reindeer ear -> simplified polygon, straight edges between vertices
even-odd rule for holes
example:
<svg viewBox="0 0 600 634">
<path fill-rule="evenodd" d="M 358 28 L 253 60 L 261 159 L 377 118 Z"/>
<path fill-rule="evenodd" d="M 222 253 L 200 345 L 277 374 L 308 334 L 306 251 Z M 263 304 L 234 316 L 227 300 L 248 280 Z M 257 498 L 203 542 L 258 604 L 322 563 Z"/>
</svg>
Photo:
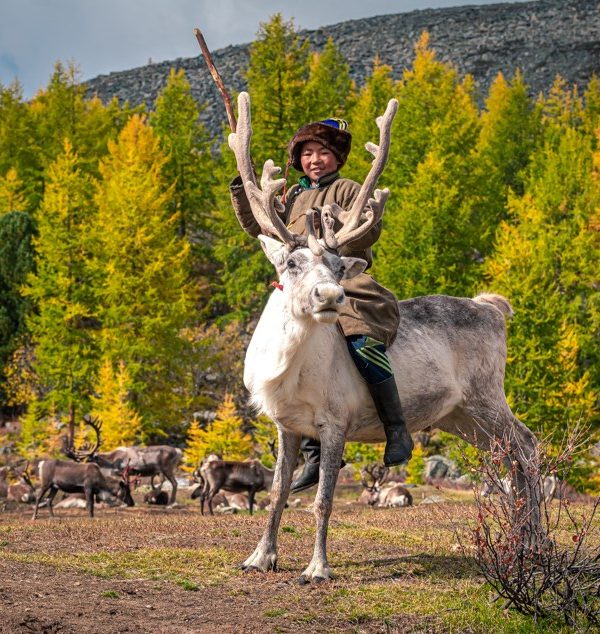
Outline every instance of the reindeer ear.
<svg viewBox="0 0 600 634">
<path fill-rule="evenodd" d="M 364 259 L 352 257 L 342 256 L 341 259 L 344 265 L 345 269 L 342 279 L 350 279 L 358 275 L 363 272 L 367 268 L 367 263 Z"/>
<path fill-rule="evenodd" d="M 283 263 L 288 253 L 286 246 L 274 239 L 259 233 L 258 238 L 265 253 L 270 262 L 278 269 Z"/>
</svg>

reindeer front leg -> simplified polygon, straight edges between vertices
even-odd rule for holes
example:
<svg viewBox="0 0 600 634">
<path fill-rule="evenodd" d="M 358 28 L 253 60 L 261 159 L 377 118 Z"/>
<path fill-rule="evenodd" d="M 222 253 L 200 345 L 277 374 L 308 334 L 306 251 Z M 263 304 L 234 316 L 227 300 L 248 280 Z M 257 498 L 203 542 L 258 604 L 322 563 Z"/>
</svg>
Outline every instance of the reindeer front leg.
<svg viewBox="0 0 600 634">
<path fill-rule="evenodd" d="M 289 493 L 292 477 L 297 461 L 300 442 L 300 436 L 284 431 L 278 426 L 279 446 L 276 467 L 270 496 L 271 501 L 267 526 L 254 552 L 241 566 L 245 571 L 258 570 L 265 572 L 271 570 L 276 570 L 277 562 L 277 533 L 282 515 Z"/>
<path fill-rule="evenodd" d="M 319 483 L 314 505 L 314 511 L 317 527 L 313 557 L 308 567 L 304 570 L 299 579 L 302 585 L 311 581 L 320 582 L 333 578 L 327 559 L 326 544 L 329 518 L 332 511 L 334 490 L 339 472 L 345 441 L 345 436 L 341 430 L 335 428 L 328 424 L 321 433 L 321 451 Z"/>
</svg>

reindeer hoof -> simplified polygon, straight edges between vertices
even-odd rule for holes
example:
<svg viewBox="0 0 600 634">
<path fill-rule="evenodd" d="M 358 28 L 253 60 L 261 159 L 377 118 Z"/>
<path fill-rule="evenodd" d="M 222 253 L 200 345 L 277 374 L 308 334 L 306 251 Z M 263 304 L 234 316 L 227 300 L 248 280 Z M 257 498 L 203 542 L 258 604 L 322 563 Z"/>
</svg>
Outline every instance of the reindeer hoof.
<svg viewBox="0 0 600 634">
<path fill-rule="evenodd" d="M 312 581 L 317 584 L 321 584 L 328 580 L 324 577 L 320 576 L 315 576 L 317 577 L 313 577 Z"/>
<path fill-rule="evenodd" d="M 299 585 L 307 585 L 309 582 L 309 580 L 307 576 L 305 575 L 301 575 L 297 580 Z"/>
</svg>

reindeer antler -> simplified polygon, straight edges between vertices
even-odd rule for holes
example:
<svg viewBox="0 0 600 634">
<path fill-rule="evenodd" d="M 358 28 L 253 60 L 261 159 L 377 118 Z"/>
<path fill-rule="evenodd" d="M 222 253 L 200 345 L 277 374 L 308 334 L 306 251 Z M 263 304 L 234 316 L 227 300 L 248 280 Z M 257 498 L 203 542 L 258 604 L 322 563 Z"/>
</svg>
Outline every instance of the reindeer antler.
<svg viewBox="0 0 600 634">
<path fill-rule="evenodd" d="M 289 231 L 279 215 L 285 209 L 276 196 L 285 183 L 285 178 L 277 179 L 273 178 L 282 170 L 275 166 L 273 161 L 269 159 L 265 162 L 261 178 L 260 188 L 258 187 L 250 156 L 250 142 L 252 134 L 250 106 L 250 98 L 247 92 L 241 92 L 238 97 L 238 118 L 236 132 L 229 135 L 228 144 L 236 156 L 237 166 L 254 216 L 264 234 L 277 237 L 291 249 L 307 245 L 306 237 Z"/>
<path fill-rule="evenodd" d="M 366 465 L 361 468 L 361 485 L 369 491 L 374 491 L 376 487 L 377 483 L 377 479 L 373 474 L 373 469 L 375 465 Z M 367 481 L 367 476 L 371 478 L 373 482 L 370 485 Z"/>
<path fill-rule="evenodd" d="M 334 219 L 345 212 L 338 204 L 324 205 L 322 213 L 322 224 L 324 228 L 324 243 L 328 248 L 337 250 L 346 244 L 353 242 L 366 233 L 381 219 L 389 193 L 388 189 L 379 190 L 375 187 L 387 161 L 391 138 L 391 126 L 398 107 L 398 101 L 391 98 L 383 116 L 377 118 L 376 123 L 380 130 L 379 146 L 371 142 L 366 143 L 366 148 L 374 157 L 371 168 L 341 228 L 336 235 L 333 230 Z M 361 224 L 363 214 L 366 220 Z"/>
<path fill-rule="evenodd" d="M 292 250 L 300 246 L 308 246 L 315 255 L 323 255 L 323 245 L 332 250 L 336 250 L 364 235 L 381 219 L 389 193 L 388 189 L 374 189 L 387 161 L 391 137 L 391 126 L 398 107 L 398 101 L 391 98 L 383 116 L 377 118 L 376 122 L 380 130 L 379 146 L 369 141 L 365 147 L 374 157 L 371 168 L 350 210 L 346 211 L 336 204 L 324 205 L 320 219 L 323 227 L 323 240 L 317 240 L 314 219 L 315 210 L 307 211 L 307 223 L 308 237 L 289 231 L 279 214 L 285 209 L 276 196 L 286 180 L 273 178 L 281 171 L 271 159 L 265 161 L 259 189 L 250 156 L 250 142 L 252 134 L 249 94 L 242 91 L 238 97 L 238 119 L 236 132 L 229 135 L 228 142 L 236 157 L 237 165 L 252 212 L 263 233 L 278 238 Z M 335 219 L 341 215 L 347 216 L 337 235 L 333 230 Z"/>
<path fill-rule="evenodd" d="M 389 468 L 379 463 L 374 463 L 369 465 L 365 465 L 361 470 L 361 482 L 365 488 L 366 488 L 370 491 L 374 491 L 375 489 L 383 484 L 389 474 Z M 372 485 L 367 484 L 367 476 L 369 476 L 373 481 Z"/>
<path fill-rule="evenodd" d="M 101 426 L 98 417 L 93 418 L 87 413 L 83 418 L 84 422 L 94 430 L 96 437 L 95 445 L 91 449 L 81 450 L 76 450 L 67 436 L 63 436 L 63 443 L 62 452 L 68 457 L 78 462 L 89 460 L 98 450 L 101 444 L 100 432 Z"/>
</svg>

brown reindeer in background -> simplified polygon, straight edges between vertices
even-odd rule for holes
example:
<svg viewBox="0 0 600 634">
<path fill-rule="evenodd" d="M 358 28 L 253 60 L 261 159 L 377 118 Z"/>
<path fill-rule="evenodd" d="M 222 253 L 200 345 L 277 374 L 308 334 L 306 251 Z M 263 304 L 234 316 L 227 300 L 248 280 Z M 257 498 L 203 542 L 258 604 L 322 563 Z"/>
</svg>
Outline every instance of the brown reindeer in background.
<svg viewBox="0 0 600 634">
<path fill-rule="evenodd" d="M 208 503 L 209 514 L 213 515 L 213 500 L 221 489 L 235 494 L 240 493 L 248 493 L 248 500 L 249 512 L 253 515 L 254 502 L 256 493 L 263 490 L 270 491 L 275 471 L 265 468 L 259 460 L 242 461 L 226 461 L 210 458 L 205 461 L 196 473 L 197 479 L 202 478 L 201 488 L 197 488 L 191 497 L 200 497 L 201 514 L 204 514 L 204 503 Z"/>
<path fill-rule="evenodd" d="M 101 443 L 100 438 L 101 425 L 97 418 L 93 419 L 89 416 L 85 416 L 84 420 L 96 433 L 96 447 L 91 451 L 81 452 L 65 446 L 63 450 L 66 455 L 76 461 L 86 461 L 96 463 L 101 469 L 111 471 L 115 474 L 121 473 L 127 465 L 131 476 L 151 477 L 151 488 L 155 489 L 153 481 L 155 475 L 161 475 L 171 483 L 172 489 L 169 504 L 174 504 L 176 500 L 177 484 L 175 473 L 181 461 L 183 453 L 179 448 L 165 445 L 159 445 L 144 447 L 121 447 L 109 452 L 98 452 Z"/>
<path fill-rule="evenodd" d="M 33 519 L 37 518 L 39 504 L 48 491 L 48 507 L 50 516 L 54 517 L 52 505 L 54 498 L 59 490 L 69 493 L 85 493 L 86 507 L 90 516 L 94 517 L 94 497 L 103 493 L 108 493 L 124 502 L 128 506 L 133 506 L 134 502 L 131 495 L 127 467 L 119 478 L 104 475 L 97 464 L 91 463 L 85 464 L 52 459 L 39 462 L 40 489 L 36 500 Z"/>
<path fill-rule="evenodd" d="M 396 483 L 389 483 L 383 486 L 389 475 L 389 468 L 379 464 L 365 466 L 361 470 L 361 480 L 364 490 L 358 501 L 373 506 L 387 508 L 412 506 L 413 502 L 413 497 L 409 490 L 403 485 Z"/>
</svg>

